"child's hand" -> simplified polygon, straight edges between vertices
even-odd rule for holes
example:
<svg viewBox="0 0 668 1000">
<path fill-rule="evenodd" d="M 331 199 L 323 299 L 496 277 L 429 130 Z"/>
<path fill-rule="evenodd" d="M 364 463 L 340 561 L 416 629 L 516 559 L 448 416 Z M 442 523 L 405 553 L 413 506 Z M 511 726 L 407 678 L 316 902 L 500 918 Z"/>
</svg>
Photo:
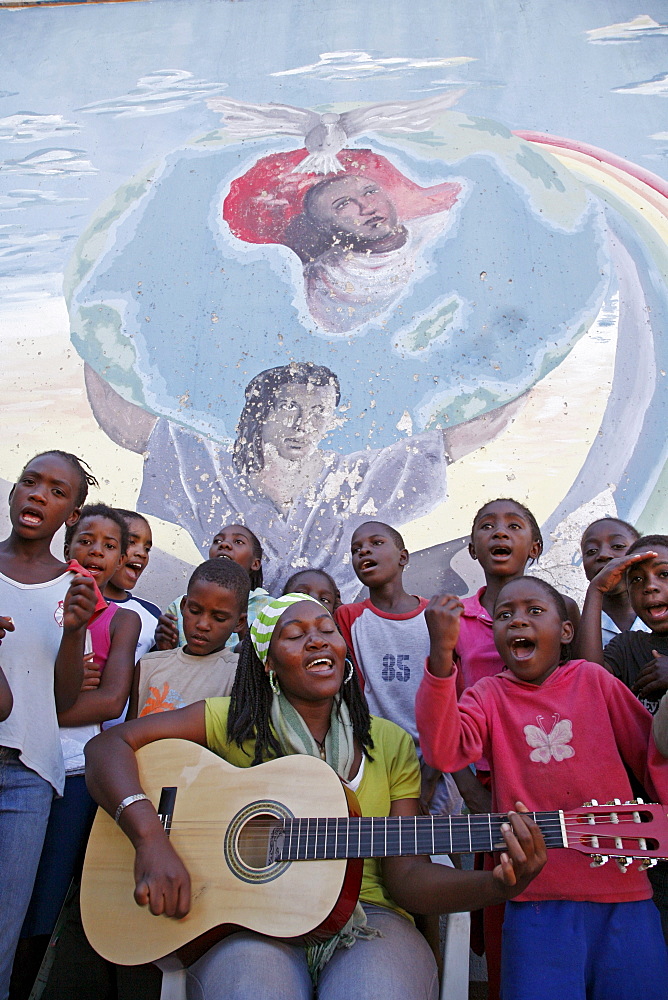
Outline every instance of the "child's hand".
<svg viewBox="0 0 668 1000">
<path fill-rule="evenodd" d="M 646 697 L 651 694 L 664 693 L 668 688 L 668 656 L 652 650 L 653 658 L 642 669 L 632 687 L 633 693 L 640 697 Z"/>
<path fill-rule="evenodd" d="M 5 637 L 7 632 L 12 632 L 16 629 L 12 618 L 7 616 L 0 616 L 0 644 Z"/>
<path fill-rule="evenodd" d="M 475 814 L 485 814 L 491 812 L 492 806 L 492 799 L 490 791 L 480 781 L 469 767 L 465 767 L 452 775 L 459 792 L 462 797 L 469 812 Z"/>
<path fill-rule="evenodd" d="M 635 552 L 630 556 L 622 556 L 608 562 L 590 582 L 590 587 L 597 589 L 600 593 L 605 594 L 613 590 L 624 580 L 626 571 L 632 565 L 656 557 L 657 553 L 653 551 Z"/>
<path fill-rule="evenodd" d="M 430 638 L 430 646 L 428 666 L 429 673 L 437 677 L 446 678 L 452 674 L 453 668 L 453 652 L 459 635 L 460 617 L 464 607 L 458 597 L 451 595 L 437 595 L 432 598 L 425 609 L 425 616 Z"/>
<path fill-rule="evenodd" d="M 500 854 L 500 864 L 495 867 L 493 875 L 501 884 L 509 900 L 524 891 L 528 885 L 539 873 L 547 861 L 546 846 L 541 831 L 535 822 L 529 817 L 527 808 L 520 802 L 516 802 L 517 812 L 509 812 L 508 817 L 510 822 L 501 827 L 508 851 Z"/>
<path fill-rule="evenodd" d="M 459 636 L 460 616 L 464 608 L 460 599 L 453 595 L 435 595 L 425 609 L 425 619 L 429 632 L 432 648 L 435 646 L 452 651 L 455 647 Z"/>
<path fill-rule="evenodd" d="M 421 761 L 421 789 L 419 803 L 419 810 L 421 815 L 429 815 L 431 803 L 437 785 L 441 775 L 441 772 L 429 766 L 423 761 Z"/>
<path fill-rule="evenodd" d="M 157 650 L 165 650 L 177 648 L 179 636 L 176 616 L 170 613 L 164 613 L 159 618 L 155 633 L 155 645 Z"/>
<path fill-rule="evenodd" d="M 77 631 L 87 625 L 94 612 L 97 601 L 94 582 L 92 578 L 77 574 L 70 585 L 65 597 L 63 607 L 63 628 L 65 632 Z"/>
<path fill-rule="evenodd" d="M 83 679 L 81 691 L 88 691 L 98 689 L 100 682 L 100 667 L 93 662 L 94 652 L 84 656 L 83 661 Z"/>
</svg>

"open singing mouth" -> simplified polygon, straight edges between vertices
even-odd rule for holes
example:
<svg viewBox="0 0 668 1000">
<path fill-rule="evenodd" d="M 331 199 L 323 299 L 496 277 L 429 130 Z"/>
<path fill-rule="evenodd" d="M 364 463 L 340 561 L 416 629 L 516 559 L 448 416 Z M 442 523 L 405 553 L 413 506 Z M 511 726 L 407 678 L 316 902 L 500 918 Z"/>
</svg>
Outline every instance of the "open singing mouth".
<svg viewBox="0 0 668 1000">
<path fill-rule="evenodd" d="M 330 657 L 319 657 L 306 664 L 306 669 L 310 671 L 330 671 L 334 666 L 334 660 Z"/>
<path fill-rule="evenodd" d="M 494 556 L 508 556 L 512 554 L 512 550 L 510 547 L 498 545 L 499 546 L 494 546 L 491 550 L 491 554 Z"/>
<path fill-rule="evenodd" d="M 532 654 L 536 647 L 535 642 L 526 637 L 517 637 L 512 640 L 510 644 L 511 649 L 517 659 L 523 659 L 528 658 Z"/>
</svg>

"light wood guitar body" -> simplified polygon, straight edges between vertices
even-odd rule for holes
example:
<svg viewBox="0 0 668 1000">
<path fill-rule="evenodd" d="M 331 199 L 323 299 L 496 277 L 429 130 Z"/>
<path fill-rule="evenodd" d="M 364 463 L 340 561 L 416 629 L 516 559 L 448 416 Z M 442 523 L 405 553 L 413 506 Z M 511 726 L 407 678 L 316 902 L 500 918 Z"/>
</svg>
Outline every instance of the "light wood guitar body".
<svg viewBox="0 0 668 1000">
<path fill-rule="evenodd" d="M 355 797 L 321 758 L 293 754 L 252 768 L 235 768 L 201 746 L 182 740 L 163 740 L 146 746 L 136 753 L 141 782 L 191 876 L 192 902 L 190 913 L 181 920 L 155 916 L 134 902 L 134 848 L 106 812 L 98 810 L 87 849 L 81 888 L 82 919 L 90 943 L 102 956 L 118 964 L 142 964 L 175 952 L 188 965 L 228 932 L 239 927 L 290 940 L 323 940 L 339 930 L 349 918 L 358 899 L 364 858 L 504 850 L 502 826 L 508 819 L 504 814 L 449 816 L 362 817 Z M 595 867 L 614 859 L 624 871 L 636 858 L 644 869 L 668 855 L 668 814 L 665 806 L 615 800 L 600 806 L 593 801 L 568 812 L 556 810 L 531 813 L 549 847 L 573 849 L 590 856 Z"/>
<path fill-rule="evenodd" d="M 163 786 L 178 787 L 169 838 L 191 874 L 192 908 L 182 920 L 155 916 L 134 902 L 134 847 L 105 811 L 98 809 L 87 849 L 81 888 L 81 915 L 90 944 L 107 960 L 123 965 L 143 964 L 177 951 L 187 965 L 228 932 L 239 926 L 265 934 L 289 938 L 329 936 L 348 919 L 358 898 L 362 861 L 331 860 L 300 863 L 278 862 L 267 865 L 266 855 L 253 857 L 253 816 L 275 816 L 281 822 L 289 816 L 348 817 L 350 813 L 346 791 L 334 771 L 315 758 L 300 755 L 281 758 L 256 768 L 237 769 L 204 748 L 183 740 L 164 740 L 143 747 L 137 754 L 142 787 L 157 808 Z"/>
</svg>

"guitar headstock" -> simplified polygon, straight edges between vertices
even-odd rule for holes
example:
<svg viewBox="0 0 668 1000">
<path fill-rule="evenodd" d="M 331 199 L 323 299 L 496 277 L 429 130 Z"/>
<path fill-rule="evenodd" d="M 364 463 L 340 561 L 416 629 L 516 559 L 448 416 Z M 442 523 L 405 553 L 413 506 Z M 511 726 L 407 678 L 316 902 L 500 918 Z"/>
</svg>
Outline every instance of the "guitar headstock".
<svg viewBox="0 0 668 1000">
<path fill-rule="evenodd" d="M 654 865 L 660 860 L 668 860 L 668 810 L 664 805 L 646 804 L 640 799 L 623 803 L 617 799 L 601 805 L 595 800 L 585 804 L 579 809 L 563 813 L 565 832 L 568 847 L 592 856 L 591 867 L 599 867 L 613 857 L 623 872 L 635 860 L 640 860 L 639 869 L 644 870 Z"/>
</svg>

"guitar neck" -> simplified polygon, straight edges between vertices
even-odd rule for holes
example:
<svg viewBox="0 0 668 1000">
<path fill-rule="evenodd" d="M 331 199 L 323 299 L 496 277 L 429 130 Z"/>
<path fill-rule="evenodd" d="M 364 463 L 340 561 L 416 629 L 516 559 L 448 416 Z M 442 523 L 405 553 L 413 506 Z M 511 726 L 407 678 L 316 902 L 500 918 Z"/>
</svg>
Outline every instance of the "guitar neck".
<svg viewBox="0 0 668 1000">
<path fill-rule="evenodd" d="M 505 814 L 450 816 L 316 818 L 297 818 L 286 820 L 275 832 L 275 856 L 284 861 L 382 857 L 416 855 L 453 854 L 502 850 L 506 847 L 500 826 L 509 821 Z M 548 847 L 568 847 L 562 811 L 556 811 L 529 813 L 541 829 Z"/>
</svg>

